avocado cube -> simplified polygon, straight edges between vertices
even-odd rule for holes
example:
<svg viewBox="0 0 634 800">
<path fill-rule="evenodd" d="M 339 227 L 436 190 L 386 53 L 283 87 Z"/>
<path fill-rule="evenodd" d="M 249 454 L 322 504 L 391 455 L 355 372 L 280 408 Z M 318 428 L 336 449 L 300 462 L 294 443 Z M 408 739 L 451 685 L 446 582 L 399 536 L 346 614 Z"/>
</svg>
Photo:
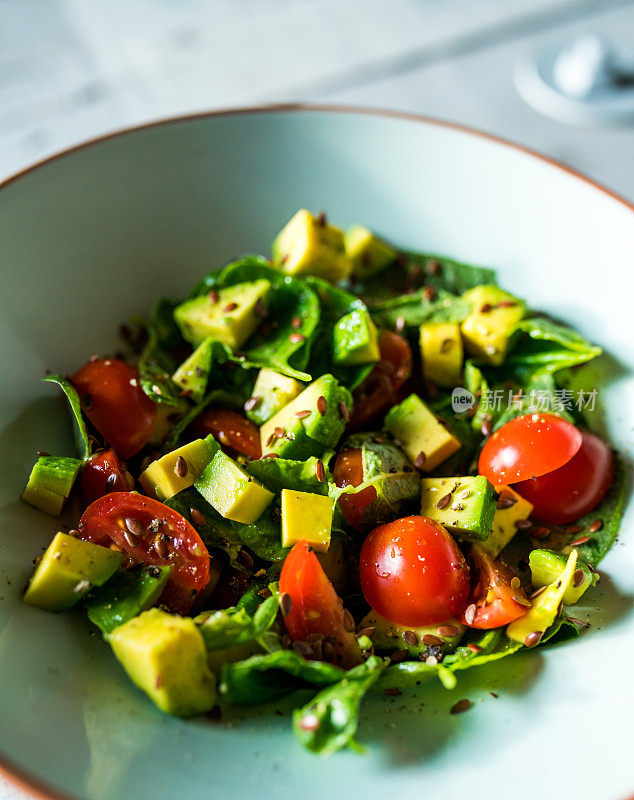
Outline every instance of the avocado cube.
<svg viewBox="0 0 634 800">
<path fill-rule="evenodd" d="M 67 457 L 40 456 L 35 464 L 21 498 L 25 502 L 52 516 L 59 516 L 69 496 L 82 464 L 81 460 Z"/>
<path fill-rule="evenodd" d="M 353 225 L 346 231 L 344 240 L 346 253 L 352 265 L 352 274 L 357 278 L 362 279 L 377 274 L 396 261 L 397 255 L 396 251 L 385 242 L 376 236 L 366 227 L 359 225 Z"/>
<path fill-rule="evenodd" d="M 505 358 L 511 337 L 521 319 L 525 316 L 526 310 L 525 303 L 509 293 L 493 285 L 478 286 L 466 292 L 461 296 L 472 304 L 472 311 L 462 324 L 461 329 L 465 347 L 471 354 L 495 366 L 501 365 Z"/>
<path fill-rule="evenodd" d="M 554 583 L 560 578 L 564 571 L 567 563 L 567 557 L 561 553 L 546 549 L 535 549 L 529 555 L 529 562 L 532 583 L 535 589 Z M 599 579 L 599 575 L 591 570 L 584 562 L 577 559 L 575 573 L 572 581 L 567 588 L 563 596 L 564 605 L 571 605 L 578 602 L 581 597 L 590 586 L 595 586 Z"/>
<path fill-rule="evenodd" d="M 259 427 L 289 403 L 303 391 L 305 385 L 293 378 L 285 376 L 271 369 L 263 368 L 258 373 L 250 400 L 246 407 L 253 405 L 246 412 L 247 418 Z"/>
<path fill-rule="evenodd" d="M 352 406 L 352 397 L 349 391 L 338 383 L 337 379 L 327 373 L 313 382 L 292 401 L 259 428 L 263 455 L 270 453 L 297 460 L 304 460 L 312 456 L 319 456 L 327 449 L 335 447 L 345 429 L 346 420 L 342 412 L 343 405 L 349 410 Z"/>
<path fill-rule="evenodd" d="M 115 572 L 124 559 L 123 553 L 82 540 L 59 531 L 55 536 L 33 573 L 23 598 L 27 604 L 50 611 L 63 611 L 75 605 L 92 587 L 104 584 Z"/>
<path fill-rule="evenodd" d="M 209 337 L 229 346 L 233 351 L 239 350 L 261 324 L 263 318 L 258 308 L 267 301 L 270 290 L 270 281 L 263 279 L 259 279 L 220 289 L 184 302 L 174 309 L 174 318 L 179 327 L 184 338 L 196 347 Z"/>
<path fill-rule="evenodd" d="M 105 634 L 128 621 L 156 603 L 160 596 L 173 570 L 173 566 L 149 566 L 143 565 L 142 568 L 133 568 L 117 573 L 100 589 L 92 593 L 84 600 L 88 618 Z"/>
<path fill-rule="evenodd" d="M 394 437 L 402 443 L 402 447 L 412 462 L 425 472 L 430 472 L 460 448 L 460 442 L 451 434 L 417 395 L 413 394 L 391 409 L 385 419 L 385 427 Z"/>
<path fill-rule="evenodd" d="M 402 626 L 391 622 L 372 609 L 363 619 L 359 626 L 359 630 L 375 628 L 370 637 L 375 648 L 380 651 L 407 650 L 409 656 L 416 659 L 426 652 L 428 645 L 422 641 L 424 636 L 433 636 L 440 641 L 437 645 L 443 654 L 453 652 L 467 629 L 466 626 L 454 619 L 438 624 L 418 627 Z M 414 632 L 416 643 L 412 636 L 410 632 Z"/>
<path fill-rule="evenodd" d="M 539 636 L 544 633 L 555 621 L 559 613 L 559 608 L 567 591 L 574 583 L 574 576 L 576 569 L 577 551 L 573 550 L 568 558 L 566 565 L 563 571 L 543 592 L 533 599 L 531 607 L 526 614 L 510 624 L 506 630 L 506 635 L 511 639 L 529 646 L 539 640 Z"/>
<path fill-rule="evenodd" d="M 193 485 L 204 469 L 208 465 L 219 448 L 212 435 L 202 439 L 197 439 L 170 452 L 149 464 L 139 478 L 139 482 L 147 494 L 161 501 L 168 499 L 183 490 Z"/>
<path fill-rule="evenodd" d="M 491 534 L 497 503 L 497 495 L 491 483 L 483 476 L 467 476 L 469 477 L 424 478 L 421 482 L 421 515 L 436 520 L 451 533 L 462 539 L 479 542 L 487 539 Z"/>
<path fill-rule="evenodd" d="M 272 501 L 274 494 L 243 470 L 235 461 L 219 450 L 194 485 L 207 502 L 224 518 L 245 524 L 250 524 L 256 521 Z"/>
<path fill-rule="evenodd" d="M 344 236 L 341 230 L 327 223 L 324 214 L 316 217 L 306 210 L 299 210 L 277 236 L 272 245 L 273 265 L 291 275 L 314 275 L 333 282 L 338 282 L 348 277 L 352 269 L 352 265 L 345 252 Z"/>
<path fill-rule="evenodd" d="M 216 703 L 216 679 L 207 664 L 207 653 L 202 635 L 192 619 L 172 615 L 154 607 L 115 629 L 106 637 L 115 655 L 135 684 L 148 695 L 162 711 L 176 716 L 189 717 L 208 712 Z"/>
<path fill-rule="evenodd" d="M 367 309 L 360 309 L 351 312 L 339 319 L 333 328 L 333 353 L 335 362 L 347 366 L 366 364 L 378 361 L 380 357 L 377 329 Z"/>
<path fill-rule="evenodd" d="M 176 421 L 182 417 L 186 412 L 188 408 L 187 402 L 183 400 L 182 404 L 177 406 L 166 403 L 156 403 L 156 413 L 152 431 L 148 440 L 148 445 L 159 445 L 164 441 L 171 431 Z"/>
<path fill-rule="evenodd" d="M 420 346 L 423 374 L 424 379 L 444 387 L 454 387 L 460 383 L 462 373 L 463 357 L 463 348 L 459 323 L 424 323 L 420 328 Z"/>
<path fill-rule="evenodd" d="M 495 559 L 511 540 L 517 532 L 517 521 L 528 519 L 533 509 L 533 505 L 523 498 L 509 486 L 496 486 L 495 489 L 499 494 L 496 511 L 493 519 L 491 535 L 480 546 Z"/>
<path fill-rule="evenodd" d="M 211 368 L 214 339 L 210 337 L 202 342 L 193 352 L 178 368 L 171 377 L 174 383 L 190 396 L 194 402 L 199 402 L 204 397 Z"/>
<path fill-rule="evenodd" d="M 333 513 L 333 502 L 330 497 L 312 493 L 283 489 L 281 495 L 282 547 L 291 547 L 297 542 L 302 540 L 308 542 L 316 551 L 323 552 L 327 551 L 330 544 Z"/>
</svg>

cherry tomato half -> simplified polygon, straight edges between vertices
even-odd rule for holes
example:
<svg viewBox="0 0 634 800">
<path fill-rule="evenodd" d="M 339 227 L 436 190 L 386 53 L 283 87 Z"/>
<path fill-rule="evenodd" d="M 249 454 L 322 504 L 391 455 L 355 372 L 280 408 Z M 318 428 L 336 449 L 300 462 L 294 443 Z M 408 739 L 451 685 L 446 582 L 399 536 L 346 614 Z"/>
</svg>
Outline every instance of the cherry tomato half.
<svg viewBox="0 0 634 800">
<path fill-rule="evenodd" d="M 339 454 L 336 461 L 333 474 L 335 483 L 338 487 L 353 486 L 359 486 L 363 481 L 363 474 L 362 451 L 358 448 L 344 448 Z M 364 517 L 366 509 L 377 497 L 376 489 L 371 486 L 355 494 L 342 495 L 338 502 L 343 515 L 348 523 L 357 530 L 361 530 L 364 526 Z"/>
<path fill-rule="evenodd" d="M 280 593 L 289 595 L 291 599 L 290 612 L 286 615 L 284 620 L 287 631 L 292 640 L 305 642 L 311 634 L 320 634 L 333 652 L 333 662 L 347 669 L 361 662 L 361 653 L 354 631 L 354 620 L 346 626 L 343 604 L 323 570 L 315 554 L 306 542 L 297 542 L 284 560 L 279 582 Z"/>
<path fill-rule="evenodd" d="M 115 492 L 102 497 L 90 505 L 81 517 L 78 528 L 80 538 L 108 547 L 113 544 L 129 556 L 133 563 L 141 562 L 158 566 L 173 566 L 173 570 L 161 600 L 173 610 L 183 614 L 188 612 L 197 593 L 208 584 L 210 572 L 208 551 L 195 529 L 178 513 L 156 500 L 130 492 Z"/>
<path fill-rule="evenodd" d="M 107 494 L 114 492 L 126 492 L 132 490 L 134 486 L 134 481 L 121 462 L 114 450 L 105 450 L 97 452 L 83 464 L 81 472 L 81 490 L 84 503 L 88 505 Z"/>
<path fill-rule="evenodd" d="M 517 417 L 501 427 L 485 443 L 479 458 L 479 473 L 486 477 L 495 485 L 507 485 L 544 475 L 566 464 L 581 449 L 582 435 L 574 425 L 553 414 L 545 413 L 534 413 Z"/>
<path fill-rule="evenodd" d="M 365 425 L 389 406 L 394 400 L 394 396 L 410 376 L 412 369 L 412 355 L 410 346 L 405 338 L 391 331 L 382 330 L 379 335 L 380 360 L 360 386 L 353 392 L 354 402 L 352 417 L 349 424 L 350 429 L 357 429 Z"/>
<path fill-rule="evenodd" d="M 194 420 L 191 427 L 192 432 L 197 436 L 203 438 L 211 433 L 221 446 L 229 450 L 229 455 L 241 454 L 252 459 L 258 459 L 262 456 L 259 428 L 238 412 L 224 409 L 212 409 L 205 411 Z"/>
<path fill-rule="evenodd" d="M 506 625 L 524 615 L 529 609 L 531 604 L 521 587 L 513 588 L 511 582 L 515 576 L 508 566 L 494 559 L 482 549 L 474 545 L 471 549 L 468 557 L 471 570 L 472 586 L 465 612 L 458 618 L 462 623 L 477 629 L 491 629 Z"/>
<path fill-rule="evenodd" d="M 614 476 L 614 458 L 611 450 L 598 436 L 583 431 L 581 446 L 577 453 L 562 467 L 539 477 L 514 484 L 513 488 L 534 506 L 532 516 L 539 521 L 549 524 L 565 524 L 575 521 L 593 509 L 603 498 L 611 484 Z"/>
<path fill-rule="evenodd" d="M 444 622 L 462 612 L 470 589 L 468 568 L 462 553 L 449 533 L 437 521 L 421 516 L 410 516 L 377 527 L 368 536 L 362 546 L 360 557 L 360 578 L 362 591 L 369 605 L 381 615 L 396 624 L 416 627 Z"/>
<path fill-rule="evenodd" d="M 138 452 L 147 442 L 151 434 L 156 416 L 156 404 L 146 396 L 139 384 L 139 374 L 136 368 L 119 359 L 98 359 L 92 359 L 77 372 L 71 380 L 80 397 L 82 408 L 88 418 L 105 440 L 125 460 Z"/>
</svg>

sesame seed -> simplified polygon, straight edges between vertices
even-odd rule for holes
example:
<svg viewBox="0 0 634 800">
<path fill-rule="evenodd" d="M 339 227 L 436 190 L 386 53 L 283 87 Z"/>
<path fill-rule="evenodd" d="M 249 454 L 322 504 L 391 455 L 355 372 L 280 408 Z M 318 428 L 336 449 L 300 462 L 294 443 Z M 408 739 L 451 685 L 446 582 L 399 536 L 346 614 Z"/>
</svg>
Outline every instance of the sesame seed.
<svg viewBox="0 0 634 800">
<path fill-rule="evenodd" d="M 186 477 L 189 471 L 189 468 L 186 460 L 183 456 L 179 456 L 175 463 L 174 470 L 177 476 L 182 478 Z"/>
<path fill-rule="evenodd" d="M 302 334 L 298 333 L 294 333 L 289 336 L 289 341 L 294 344 L 299 343 L 305 341 L 306 337 Z"/>
<path fill-rule="evenodd" d="M 283 617 L 287 617 L 291 613 L 292 605 L 292 599 L 290 594 L 284 591 L 280 596 L 280 607 Z"/>
<path fill-rule="evenodd" d="M 262 399 L 261 396 L 253 396 L 248 398 L 244 405 L 244 411 L 248 412 L 256 408 L 260 403 Z"/>
<path fill-rule="evenodd" d="M 440 626 L 437 630 L 438 635 L 442 637 L 452 637 L 458 634 L 459 630 L 453 626 L 445 625 L 447 626 Z"/>
<path fill-rule="evenodd" d="M 583 583 L 585 579 L 585 574 L 584 570 L 580 568 L 574 571 L 572 584 L 574 588 L 580 587 Z"/>
<path fill-rule="evenodd" d="M 453 715 L 463 713 L 469 710 L 473 707 L 473 702 L 466 698 L 458 701 L 451 707 L 450 712 Z"/>
<path fill-rule="evenodd" d="M 301 419 L 305 418 L 311 414 L 312 413 L 309 409 L 306 409 L 295 412 L 295 417 L 299 419 Z"/>
<path fill-rule="evenodd" d="M 451 492 L 441 497 L 436 505 L 437 509 L 441 510 L 447 507 L 451 501 L 452 497 Z"/>
<path fill-rule="evenodd" d="M 476 614 L 477 609 L 475 604 L 471 603 L 466 609 L 464 613 L 464 617 L 467 625 L 471 625 L 474 621 Z"/>
<path fill-rule="evenodd" d="M 600 519 L 595 519 L 589 527 L 589 531 L 593 533 L 599 531 L 603 526 L 603 521 Z"/>
<path fill-rule="evenodd" d="M 420 451 L 416 457 L 415 461 L 415 465 L 418 469 L 422 469 L 424 465 L 426 460 L 426 456 L 424 452 Z"/>
<path fill-rule="evenodd" d="M 325 479 L 325 469 L 322 461 L 319 458 L 316 463 L 315 470 L 316 477 L 319 482 L 323 482 Z"/>
<path fill-rule="evenodd" d="M 347 404 L 342 400 L 339 404 L 339 410 L 341 415 L 345 422 L 350 422 L 350 413 Z"/>
<path fill-rule="evenodd" d="M 524 643 L 526 647 L 532 647 L 538 644 L 542 637 L 542 632 L 538 631 L 530 632 L 525 639 Z"/>
<path fill-rule="evenodd" d="M 326 415 L 328 403 L 324 395 L 320 395 L 317 400 L 317 409 L 322 416 Z"/>
<path fill-rule="evenodd" d="M 590 540 L 590 536 L 581 536 L 576 539 L 572 542 L 570 544 L 571 547 L 575 547 L 584 544 Z"/>
</svg>

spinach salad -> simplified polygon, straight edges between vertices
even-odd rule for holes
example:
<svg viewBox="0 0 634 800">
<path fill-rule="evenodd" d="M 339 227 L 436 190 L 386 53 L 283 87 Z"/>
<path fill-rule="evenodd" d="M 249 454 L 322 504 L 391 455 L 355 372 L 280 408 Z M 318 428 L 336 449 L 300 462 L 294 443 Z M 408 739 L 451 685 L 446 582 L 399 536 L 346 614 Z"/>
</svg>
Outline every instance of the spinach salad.
<svg viewBox="0 0 634 800">
<path fill-rule="evenodd" d="M 584 365 L 602 352 L 574 330 L 538 312 L 496 283 L 495 272 L 433 255 L 399 251 L 360 224 L 343 231 L 301 209 L 273 242 L 272 259 L 250 254 L 204 276 L 186 297 L 159 299 L 147 321 L 121 326 L 129 355 L 94 356 L 72 376 L 46 375 L 65 393 L 74 422 L 78 450 L 72 457 L 39 453 L 21 499 L 55 518 L 65 509 L 69 522 L 38 559 L 23 600 L 53 613 L 81 606 L 133 682 L 166 713 L 186 717 L 217 712 L 218 705 L 263 705 L 304 689 L 292 718 L 295 734 L 304 747 L 322 755 L 354 743 L 361 701 L 368 692 L 396 693 L 429 677 L 453 689 L 462 670 L 578 635 L 588 624 L 573 608 L 598 580 L 596 567 L 616 539 L 626 485 L 621 460 L 588 426 L 588 410 L 596 401 L 596 387 L 583 385 Z"/>
</svg>

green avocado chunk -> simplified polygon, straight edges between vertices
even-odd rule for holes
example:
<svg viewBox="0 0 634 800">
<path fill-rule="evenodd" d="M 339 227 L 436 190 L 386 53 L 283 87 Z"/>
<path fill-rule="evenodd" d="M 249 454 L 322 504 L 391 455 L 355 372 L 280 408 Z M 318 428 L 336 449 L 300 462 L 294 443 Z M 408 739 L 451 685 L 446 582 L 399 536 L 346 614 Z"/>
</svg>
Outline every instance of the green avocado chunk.
<svg viewBox="0 0 634 800">
<path fill-rule="evenodd" d="M 212 361 L 214 339 L 210 337 L 203 340 L 193 352 L 178 368 L 171 377 L 174 383 L 181 388 L 183 392 L 187 392 L 194 402 L 200 402 L 203 398 L 207 387 Z"/>
<path fill-rule="evenodd" d="M 274 494 L 267 489 L 238 465 L 235 461 L 219 450 L 194 485 L 207 502 L 222 516 L 233 521 L 249 525 L 256 521 L 273 500 Z"/>
<path fill-rule="evenodd" d="M 82 464 L 81 460 L 68 457 L 40 456 L 34 466 L 21 499 L 25 502 L 52 516 L 59 516 L 70 494 Z"/>
<path fill-rule="evenodd" d="M 207 663 L 207 653 L 202 634 L 192 619 L 173 615 L 153 607 L 115 629 L 106 637 L 115 655 L 134 683 L 150 697 L 162 711 L 176 716 L 191 717 L 208 712 L 216 703 L 216 680 Z"/>
<path fill-rule="evenodd" d="M 407 650 L 409 656 L 417 659 L 424 654 L 434 655 L 437 657 L 454 651 L 467 628 L 453 618 L 442 624 L 414 627 L 403 626 L 390 622 L 372 609 L 363 619 L 359 626 L 360 632 L 368 631 L 368 635 L 377 651 L 386 651 Z M 433 648 L 430 652 L 427 648 Z"/>
<path fill-rule="evenodd" d="M 261 426 L 302 392 L 306 385 L 291 377 L 285 376 L 269 368 L 262 368 L 256 379 L 250 403 L 245 406 L 246 417 L 255 424 Z"/>
<path fill-rule="evenodd" d="M 343 316 L 336 322 L 333 332 L 333 353 L 335 362 L 347 366 L 354 366 L 376 362 L 380 357 L 377 329 L 367 309 L 357 309 Z"/>
<path fill-rule="evenodd" d="M 482 285 L 463 293 L 462 298 L 472 303 L 472 311 L 462 324 L 461 331 L 465 347 L 469 353 L 495 366 L 501 365 L 507 353 L 512 335 L 515 331 L 517 325 L 526 313 L 526 304 L 513 295 L 494 285 Z"/>
<path fill-rule="evenodd" d="M 566 567 L 567 561 L 567 556 L 549 549 L 534 549 L 529 556 L 529 562 L 532 583 L 535 589 L 555 583 Z M 564 605 L 571 605 L 578 602 L 581 597 L 590 586 L 595 586 L 599 579 L 598 573 L 592 571 L 583 561 L 577 560 L 574 575 L 563 596 Z"/>
<path fill-rule="evenodd" d="M 184 338 L 196 347 L 209 337 L 229 346 L 234 351 L 239 349 L 256 330 L 264 319 L 258 309 L 267 301 L 271 286 L 269 280 L 259 279 L 230 286 L 186 301 L 175 308 L 174 318 Z"/>
<path fill-rule="evenodd" d="M 356 277 L 361 279 L 375 275 L 380 272 L 395 261 L 397 257 L 396 251 L 381 239 L 376 236 L 367 228 L 358 224 L 352 226 L 346 231 L 344 240 L 346 253 L 352 264 L 352 274 Z"/>
<path fill-rule="evenodd" d="M 498 495 L 490 482 L 483 476 L 467 476 L 469 477 L 426 478 L 421 481 L 421 515 L 429 517 L 440 523 L 451 533 L 462 539 L 469 541 L 484 541 L 491 535 L 493 520 L 496 512 Z"/>
<path fill-rule="evenodd" d="M 88 618 L 107 635 L 115 628 L 123 624 L 155 604 L 162 592 L 173 569 L 171 566 L 144 566 L 118 572 L 99 590 L 91 593 L 84 602 Z"/>
</svg>

